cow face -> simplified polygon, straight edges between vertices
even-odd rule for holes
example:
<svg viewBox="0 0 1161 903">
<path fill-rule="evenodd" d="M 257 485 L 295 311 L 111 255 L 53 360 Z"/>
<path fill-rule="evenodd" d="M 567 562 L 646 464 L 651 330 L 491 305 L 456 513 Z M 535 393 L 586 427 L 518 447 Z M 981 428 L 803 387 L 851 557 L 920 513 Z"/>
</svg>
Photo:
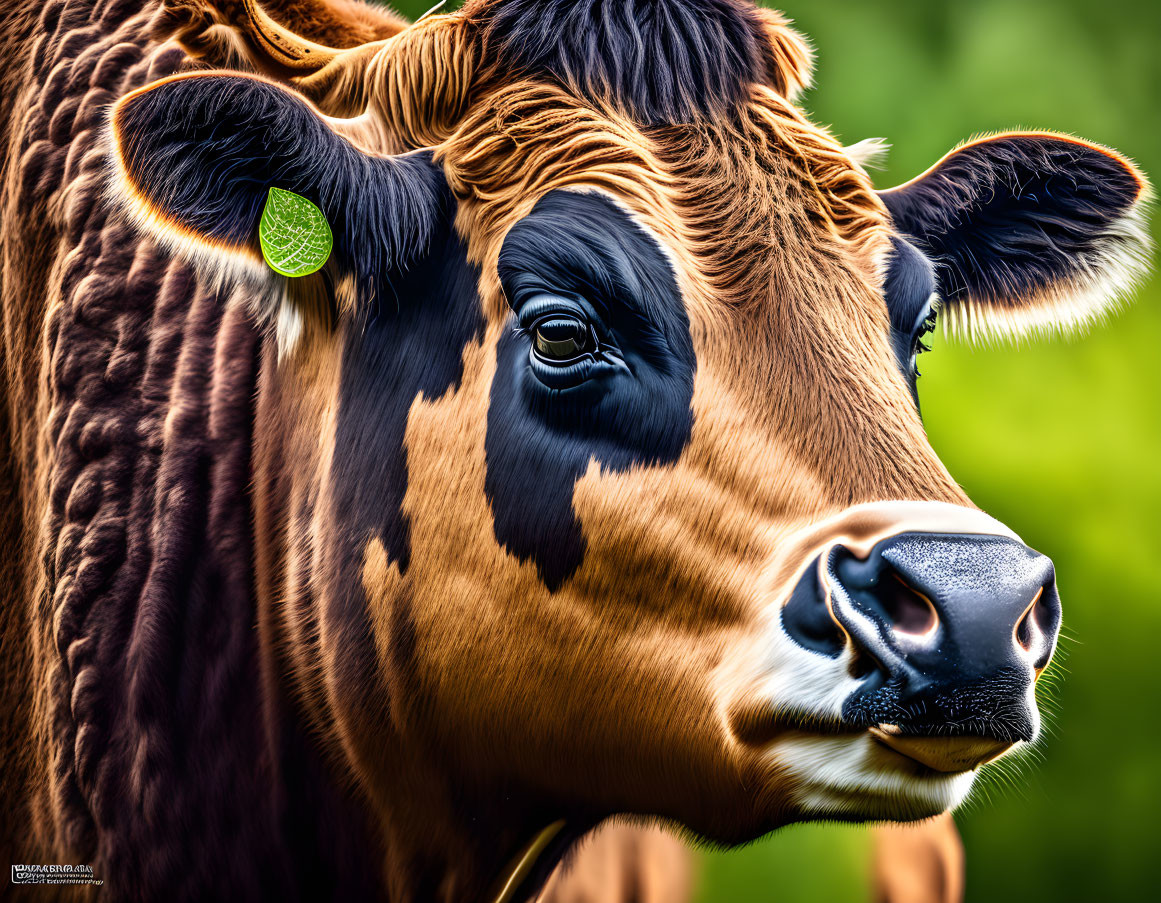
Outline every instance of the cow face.
<svg viewBox="0 0 1161 903">
<path fill-rule="evenodd" d="M 288 85 L 236 73 L 199 73 L 150 85 L 118 101 L 111 122 L 116 191 L 142 226 L 247 298 L 270 325 L 270 346 L 259 386 L 255 432 L 255 514 L 263 630 L 303 709 L 347 770 L 385 811 L 422 785 L 429 806 L 509 812 L 513 823 L 634 813 L 673 819 L 717 840 L 738 841 L 797 818 L 923 818 L 960 802 L 981 765 L 1038 735 L 1034 684 L 1053 654 L 1061 613 L 1051 562 L 970 503 L 929 447 L 917 409 L 915 357 L 936 315 L 965 335 L 1020 334 L 1091 320 L 1130 285 L 1147 250 L 1140 222 L 1144 180 L 1124 157 L 1083 141 L 1045 133 L 1005 134 L 963 145 L 908 185 L 876 194 L 858 160 L 791 103 L 809 76 L 809 54 L 780 17 L 723 1 L 669 4 L 669 19 L 634 3 L 573 39 L 566 13 L 589 5 L 476 2 L 457 15 L 430 18 L 384 42 L 339 54 L 279 31 L 275 43 L 308 73 Z M 334 234 L 334 253 L 320 274 L 289 280 L 264 265 L 256 235 L 269 188 L 303 194 L 322 210 Z"/>
</svg>

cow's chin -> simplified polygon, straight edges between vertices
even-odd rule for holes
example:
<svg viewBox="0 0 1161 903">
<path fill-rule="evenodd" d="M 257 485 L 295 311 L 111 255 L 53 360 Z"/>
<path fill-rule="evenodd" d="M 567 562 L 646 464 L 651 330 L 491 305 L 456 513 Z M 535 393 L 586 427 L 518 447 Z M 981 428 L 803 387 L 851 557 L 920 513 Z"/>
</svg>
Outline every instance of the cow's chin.
<svg viewBox="0 0 1161 903">
<path fill-rule="evenodd" d="M 956 807 L 966 798 L 978 772 L 971 770 L 955 773 L 936 771 L 891 750 L 865 731 L 835 735 L 794 732 L 781 737 L 769 751 L 790 791 L 790 801 L 804 820 L 829 819 L 849 821 L 882 820 L 915 820 L 930 817 Z"/>
</svg>

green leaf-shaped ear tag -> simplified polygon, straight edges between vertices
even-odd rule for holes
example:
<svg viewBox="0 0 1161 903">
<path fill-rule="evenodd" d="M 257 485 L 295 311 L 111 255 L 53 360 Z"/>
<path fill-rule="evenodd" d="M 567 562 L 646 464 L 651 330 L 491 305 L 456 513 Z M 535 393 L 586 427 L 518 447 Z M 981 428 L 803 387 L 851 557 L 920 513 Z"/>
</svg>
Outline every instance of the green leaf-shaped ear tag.
<svg viewBox="0 0 1161 903">
<path fill-rule="evenodd" d="M 302 277 L 316 272 L 327 262 L 333 247 L 332 231 L 322 211 L 304 196 L 271 186 L 259 226 L 259 238 L 264 260 L 277 273 L 290 277 Z"/>
</svg>

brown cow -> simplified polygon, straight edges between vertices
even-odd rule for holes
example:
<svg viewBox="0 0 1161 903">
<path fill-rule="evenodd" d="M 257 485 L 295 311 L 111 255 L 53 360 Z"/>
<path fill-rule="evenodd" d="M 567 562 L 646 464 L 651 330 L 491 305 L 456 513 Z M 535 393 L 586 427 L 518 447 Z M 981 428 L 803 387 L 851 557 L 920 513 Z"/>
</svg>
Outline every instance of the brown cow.
<svg viewBox="0 0 1161 903">
<path fill-rule="evenodd" d="M 928 445 L 917 410 L 915 357 L 936 314 L 967 335 L 1009 335 L 1087 323 L 1128 292 L 1147 258 L 1141 173 L 1114 151 L 1052 133 L 1012 133 L 964 144 L 910 184 L 876 194 L 859 159 L 793 105 L 811 74 L 810 52 L 781 16 L 736 0 L 481 0 L 413 25 L 347 0 L 14 0 L 1 11 L 3 135 L 4 471 L 4 841 L 11 862 L 89 862 L 107 898 L 485 900 L 680 899 L 687 868 L 664 836 L 618 826 L 580 842 L 610 817 L 673 825 L 719 843 L 739 843 L 797 819 L 913 820 L 938 815 L 964 799 L 980 766 L 1038 735 L 1034 685 L 1054 650 L 1061 615 L 1051 563 L 969 502 Z M 945 822 L 884 849 L 885 895 L 955 894 L 957 845 Z M 276 189 L 299 196 L 298 216 L 263 226 Z M 575 847 L 576 868 L 544 884 Z"/>
</svg>

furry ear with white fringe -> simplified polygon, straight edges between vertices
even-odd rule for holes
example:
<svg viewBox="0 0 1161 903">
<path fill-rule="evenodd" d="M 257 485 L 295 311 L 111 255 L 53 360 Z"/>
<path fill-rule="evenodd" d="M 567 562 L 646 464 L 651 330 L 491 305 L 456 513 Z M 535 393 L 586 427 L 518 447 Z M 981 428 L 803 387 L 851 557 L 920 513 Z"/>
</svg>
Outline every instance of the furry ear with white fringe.
<svg viewBox="0 0 1161 903">
<path fill-rule="evenodd" d="M 1074 137 L 1044 132 L 1012 132 L 974 139 L 950 152 L 925 173 L 900 186 L 880 192 L 897 229 L 929 253 L 937 268 L 942 317 L 947 332 L 973 340 L 989 340 L 1077 330 L 1099 320 L 1128 297 L 1149 268 L 1153 249 L 1145 220 L 1151 191 L 1144 176 L 1131 161 L 1114 151 Z"/>
<path fill-rule="evenodd" d="M 391 156 L 366 155 L 340 134 L 341 121 L 326 117 L 299 95 L 266 78 L 240 73 L 199 71 L 168 77 L 128 93 L 112 107 L 109 117 L 109 194 L 130 220 L 173 252 L 191 261 L 212 284 L 246 283 L 257 315 L 275 327 L 280 355 L 292 350 L 305 323 L 329 321 L 336 313 L 367 311 L 374 297 L 392 297 L 392 281 L 426 250 L 433 236 L 448 226 L 453 208 L 443 172 L 428 151 Z M 287 215 L 271 256 L 261 226 L 273 198 L 297 194 L 296 213 Z M 318 240 L 319 221 L 324 222 L 330 244 Z"/>
</svg>

